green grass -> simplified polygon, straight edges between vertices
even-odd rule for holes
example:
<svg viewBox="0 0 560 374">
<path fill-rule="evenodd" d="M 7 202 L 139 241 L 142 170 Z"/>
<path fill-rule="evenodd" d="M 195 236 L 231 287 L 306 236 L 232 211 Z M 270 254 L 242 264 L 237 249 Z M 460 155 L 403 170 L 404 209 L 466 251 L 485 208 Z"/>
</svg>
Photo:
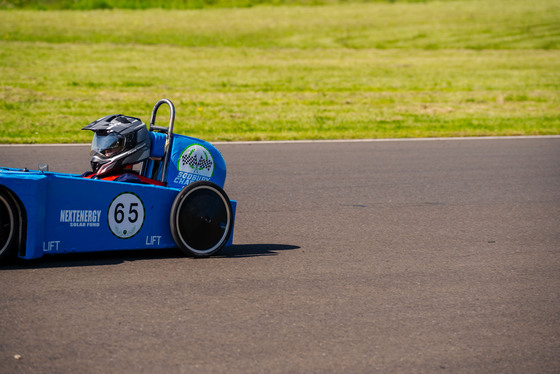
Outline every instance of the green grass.
<svg viewBox="0 0 560 374">
<path fill-rule="evenodd" d="M 0 0 L 0 9 L 24 9 L 47 10 L 82 10 L 105 9 L 152 9 L 156 8 L 167 9 L 187 9 L 247 7 L 266 4 L 267 5 L 319 5 L 354 2 L 386 2 L 390 3 L 399 2 L 425 2 L 434 0 Z"/>
<path fill-rule="evenodd" d="M 78 130 L 99 117 L 116 112 L 139 117 L 146 122 L 157 99 L 170 98 L 177 108 L 176 132 L 212 140 L 261 140 L 551 134 L 560 134 L 560 4 L 553 0 L 505 0 L 487 1 L 454 1 L 357 3 L 321 6 L 259 6 L 250 8 L 186 10 L 0 11 L 0 143 L 89 142 L 92 134 Z M 157 118 L 166 123 L 164 111 Z"/>
</svg>

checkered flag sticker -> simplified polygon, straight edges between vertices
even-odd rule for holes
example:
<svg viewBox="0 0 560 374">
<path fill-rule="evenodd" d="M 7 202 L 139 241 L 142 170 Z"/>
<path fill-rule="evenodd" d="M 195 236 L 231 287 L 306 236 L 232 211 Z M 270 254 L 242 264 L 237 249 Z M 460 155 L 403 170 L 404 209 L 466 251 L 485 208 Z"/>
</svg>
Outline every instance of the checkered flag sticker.
<svg viewBox="0 0 560 374">
<path fill-rule="evenodd" d="M 201 145 L 197 144 L 190 146 L 183 151 L 180 158 L 178 168 L 179 170 L 203 175 L 210 177 L 213 173 L 214 163 L 212 156 L 208 150 Z"/>
<path fill-rule="evenodd" d="M 183 155 L 181 159 L 182 160 L 182 164 L 196 170 L 201 170 L 205 169 L 209 171 L 213 168 L 213 161 L 207 158 L 207 155 L 205 154 L 206 157 L 199 157 L 195 154 L 191 154 L 194 150 L 188 155 Z"/>
</svg>

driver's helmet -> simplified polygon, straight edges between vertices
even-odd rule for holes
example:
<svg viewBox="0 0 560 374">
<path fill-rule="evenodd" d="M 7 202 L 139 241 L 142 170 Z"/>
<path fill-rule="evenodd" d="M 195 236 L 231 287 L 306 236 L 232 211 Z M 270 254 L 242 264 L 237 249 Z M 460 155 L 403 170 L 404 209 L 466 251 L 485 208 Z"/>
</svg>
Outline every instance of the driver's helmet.
<svg viewBox="0 0 560 374">
<path fill-rule="evenodd" d="M 91 149 L 91 165 L 93 172 L 99 175 L 103 175 L 113 171 L 116 171 L 143 161 L 149 157 L 150 151 L 150 136 L 145 124 L 140 119 L 119 114 L 107 116 L 99 119 L 84 127 L 82 130 L 91 130 L 95 133 L 93 139 Z"/>
</svg>

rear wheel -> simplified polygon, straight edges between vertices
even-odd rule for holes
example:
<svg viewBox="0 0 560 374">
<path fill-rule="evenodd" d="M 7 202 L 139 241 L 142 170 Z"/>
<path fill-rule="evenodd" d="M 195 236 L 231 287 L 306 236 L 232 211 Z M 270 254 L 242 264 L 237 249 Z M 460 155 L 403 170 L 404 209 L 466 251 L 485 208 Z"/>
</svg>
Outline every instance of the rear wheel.
<svg viewBox="0 0 560 374">
<path fill-rule="evenodd" d="M 18 223 L 17 210 L 15 205 L 7 191 L 0 189 L 0 261 L 10 256 L 14 253 L 15 244 L 17 236 L 17 221 Z"/>
<path fill-rule="evenodd" d="M 170 221 L 172 235 L 178 247 L 186 253 L 199 257 L 205 257 L 216 253 L 222 249 L 227 242 L 231 233 L 233 217 L 231 203 L 226 193 L 217 185 L 211 182 L 201 181 L 187 185 L 175 198 L 171 211 Z"/>
</svg>

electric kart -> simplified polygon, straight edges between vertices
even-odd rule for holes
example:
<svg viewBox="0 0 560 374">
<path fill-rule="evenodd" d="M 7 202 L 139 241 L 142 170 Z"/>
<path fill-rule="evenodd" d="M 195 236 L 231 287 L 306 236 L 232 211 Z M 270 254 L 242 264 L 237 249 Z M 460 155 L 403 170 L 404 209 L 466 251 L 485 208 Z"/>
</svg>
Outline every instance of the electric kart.
<svg viewBox="0 0 560 374">
<path fill-rule="evenodd" d="M 175 109 L 171 101 L 163 98 L 154 106 L 148 130 L 151 141 L 149 158 L 143 162 L 139 175 L 158 181 L 160 185 L 131 183 L 84 178 L 78 175 L 50 172 L 46 166 L 35 170 L 8 168 L 0 168 L 0 260 L 12 255 L 25 259 L 38 258 L 46 254 L 151 248 L 168 248 L 177 247 L 187 254 L 198 257 L 205 257 L 216 253 L 232 243 L 236 202 L 229 199 L 223 188 L 226 176 L 226 165 L 220 152 L 208 142 L 198 139 L 173 133 Z M 157 110 L 163 104 L 168 104 L 170 111 L 169 127 L 155 126 Z"/>
</svg>

